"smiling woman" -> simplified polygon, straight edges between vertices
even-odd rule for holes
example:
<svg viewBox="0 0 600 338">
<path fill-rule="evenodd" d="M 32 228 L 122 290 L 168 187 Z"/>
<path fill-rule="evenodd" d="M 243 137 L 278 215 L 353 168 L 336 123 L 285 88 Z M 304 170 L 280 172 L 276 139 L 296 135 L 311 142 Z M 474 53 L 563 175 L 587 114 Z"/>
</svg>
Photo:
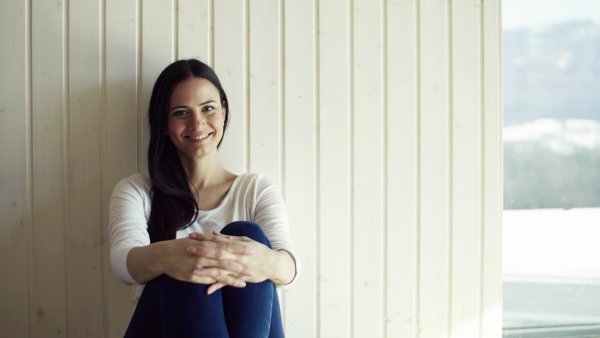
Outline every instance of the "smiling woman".
<svg viewBox="0 0 600 338">
<path fill-rule="evenodd" d="M 208 80 L 201 78 L 191 78 L 180 83 L 174 88 L 170 104 L 171 108 L 168 118 L 168 135 L 178 151 L 179 156 L 182 162 L 205 156 L 216 150 L 222 139 L 224 129 L 226 113 L 225 101 L 221 101 L 218 89 Z"/>
<path fill-rule="evenodd" d="M 226 129 L 228 120 L 227 97 L 217 77 L 208 66 L 197 60 L 183 60 L 171 64 L 159 76 L 153 90 L 149 108 L 150 132 L 151 138 L 148 151 L 149 177 L 137 174 L 123 180 L 115 187 L 111 200 L 109 227 L 111 250 L 111 262 L 116 273 L 124 283 L 145 286 L 136 288 L 134 300 L 138 303 L 125 337 L 283 337 L 283 329 L 277 293 L 274 286 L 290 284 L 297 274 L 296 260 L 290 237 L 287 213 L 279 191 L 261 175 L 246 174 L 238 176 L 224 169 L 220 163 L 217 151 Z"/>
</svg>

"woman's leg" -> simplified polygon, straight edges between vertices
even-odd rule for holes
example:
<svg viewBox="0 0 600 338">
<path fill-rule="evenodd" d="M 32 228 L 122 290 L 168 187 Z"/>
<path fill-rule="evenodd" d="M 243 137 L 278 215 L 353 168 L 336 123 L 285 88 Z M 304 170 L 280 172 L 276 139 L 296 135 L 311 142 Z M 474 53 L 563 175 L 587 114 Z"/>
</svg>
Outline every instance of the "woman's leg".
<svg viewBox="0 0 600 338">
<path fill-rule="evenodd" d="M 223 313 L 221 289 L 210 295 L 206 294 L 207 285 L 179 281 L 165 275 L 161 275 L 148 283 L 145 287 L 132 318 L 125 337 L 229 337 Z"/>
<path fill-rule="evenodd" d="M 238 337 L 262 337 L 279 338 L 284 336 L 278 298 L 275 287 L 271 281 L 259 283 L 247 283 L 245 288 L 225 287 L 210 295 L 205 294 L 209 285 L 190 283 L 179 281 L 165 275 L 162 275 L 147 283 L 145 287 L 132 318 L 125 337 Z M 220 233 L 236 236 L 245 236 L 271 247 L 261 227 L 254 223 L 246 222 L 233 222 L 225 227 Z"/>
<path fill-rule="evenodd" d="M 223 293 L 223 304 L 226 321 L 230 337 L 268 337 L 275 338 L 284 337 L 278 298 L 277 292 L 273 283 L 267 280 L 261 283 L 247 283 L 245 288 L 240 288 L 226 287 L 222 289 Z M 246 236 L 271 248 L 270 243 L 259 225 L 249 222 L 240 221 L 231 223 L 222 229 L 221 233 L 234 236 Z"/>
</svg>

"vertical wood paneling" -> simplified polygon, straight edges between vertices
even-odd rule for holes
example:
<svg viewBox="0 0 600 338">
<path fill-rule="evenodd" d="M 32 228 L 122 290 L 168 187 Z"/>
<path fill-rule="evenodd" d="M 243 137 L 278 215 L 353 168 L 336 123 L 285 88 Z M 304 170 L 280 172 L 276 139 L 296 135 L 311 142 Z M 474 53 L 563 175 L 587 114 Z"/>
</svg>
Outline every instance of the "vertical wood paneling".
<svg viewBox="0 0 600 338">
<path fill-rule="evenodd" d="M 219 151 L 223 166 L 234 173 L 243 173 L 248 171 L 246 156 L 247 126 L 248 90 L 247 53 L 248 49 L 247 42 L 248 33 L 247 28 L 247 6 L 245 1 L 215 1 L 214 6 L 214 52 L 215 56 L 214 68 L 227 94 L 229 103 L 229 125 Z"/>
<path fill-rule="evenodd" d="M 90 0 L 74 3 L 31 1 L 3 2 L 0 6 L 0 37 L 4 79 L 0 83 L 0 252 L 0 268 L 10 277 L 0 280 L 3 337 L 92 336 L 122 337 L 131 315 L 130 288 L 118 282 L 109 265 L 106 229 L 109 197 L 116 182 L 137 171 L 146 173 L 147 109 L 152 87 L 161 70 L 177 58 L 196 57 L 213 65 L 229 96 L 231 123 L 219 155 L 226 168 L 234 172 L 259 172 L 280 185 L 287 201 L 295 244 L 304 268 L 298 282 L 282 298 L 286 334 L 291 337 L 496 337 L 501 335 L 500 229 L 502 181 L 500 41 L 500 1 L 379 0 L 247 1 L 186 0 L 125 2 L 113 0 Z"/>
<path fill-rule="evenodd" d="M 480 0 L 453 2 L 451 7 L 452 75 L 451 81 L 452 91 L 452 223 L 452 287 L 450 291 L 452 296 L 451 317 L 451 337 L 478 337 L 480 330 L 480 326 L 481 254 L 481 209 L 473 206 L 481 206 L 481 174 L 482 166 L 481 149 L 482 145 L 481 114 L 481 53 Z"/>
<path fill-rule="evenodd" d="M 105 107 L 103 123 L 102 148 L 102 221 L 103 268 L 105 333 L 109 337 L 123 337 L 132 313 L 131 288 L 124 285 L 115 276 L 109 263 L 108 216 L 109 200 L 113 189 L 118 181 L 136 172 L 137 167 L 138 89 L 138 41 L 139 9 L 136 2 L 113 0 L 106 0 L 105 43 Z"/>
<path fill-rule="evenodd" d="M 319 273 L 318 281 L 319 285 L 319 326 L 318 337 L 351 337 L 351 268 L 350 173 L 350 123 L 351 101 L 350 86 L 351 82 L 350 57 L 350 9 L 349 2 L 344 0 L 326 1 L 321 0 L 318 4 L 319 21 L 318 68 L 319 93 L 318 122 L 318 177 L 319 187 L 318 191 Z"/>
<path fill-rule="evenodd" d="M 502 129 L 503 125 L 502 114 L 501 55 L 502 40 L 501 35 L 501 0 L 488 0 L 483 2 L 482 26 L 483 72 L 482 88 L 483 112 L 483 197 L 482 210 L 483 214 L 482 257 L 482 299 L 481 312 L 482 320 L 480 337 L 497 337 L 501 335 L 502 329 L 502 283 L 501 260 L 501 246 L 502 230 L 501 226 L 503 196 Z"/>
<path fill-rule="evenodd" d="M 32 1 L 31 15 L 32 21 L 32 103 L 33 209 L 33 274 L 30 278 L 32 292 L 31 335 L 35 337 L 48 336 L 67 337 L 66 308 L 65 253 L 65 179 L 68 167 L 65 162 L 65 157 L 68 152 L 66 140 L 66 95 L 66 43 L 65 38 L 67 26 L 65 2 Z"/>
<path fill-rule="evenodd" d="M 177 0 L 178 7 L 177 10 L 177 52 L 176 59 L 180 59 L 197 58 L 214 67 L 212 56 L 212 39 L 213 31 L 212 8 L 211 4 L 213 0 Z"/>
<path fill-rule="evenodd" d="M 386 300 L 386 337 L 417 337 L 417 331 L 417 248 L 417 189 L 418 175 L 417 168 L 418 132 L 416 51 L 417 41 L 417 4 L 413 1 L 394 0 L 387 3 L 387 34 L 387 55 L 386 59 L 387 79 L 387 117 L 386 121 L 387 165 L 387 210 L 386 219 L 387 237 L 385 241 L 387 259 Z"/>
<path fill-rule="evenodd" d="M 101 202 L 101 111 L 102 107 L 101 86 L 101 63 L 102 52 L 100 48 L 101 1 L 97 0 L 87 0 L 71 3 L 69 7 L 68 44 L 69 68 L 68 93 L 68 148 L 69 170 L 65 233 L 66 249 L 67 335 L 73 337 L 99 337 L 103 336 L 102 303 L 103 298 L 102 291 Z"/>
<path fill-rule="evenodd" d="M 147 173 L 147 149 L 149 138 L 147 116 L 148 107 L 153 87 L 157 77 L 164 68 L 175 60 L 175 49 L 176 43 L 175 28 L 176 26 L 173 0 L 165 1 L 140 1 L 141 9 L 141 75 L 141 85 L 139 98 L 142 100 L 138 105 L 138 150 L 138 172 Z"/>
<path fill-rule="evenodd" d="M 442 1 L 420 0 L 420 35 L 419 39 L 420 49 L 420 106 L 420 184 L 419 217 L 420 221 L 419 240 L 419 321 L 420 337 L 438 338 L 447 336 L 449 321 L 449 292 L 448 287 L 450 270 L 449 261 L 449 190 L 449 156 L 448 149 L 451 141 L 448 134 L 449 124 L 448 99 L 448 74 L 447 3 Z"/>
<path fill-rule="evenodd" d="M 281 104 L 281 38 L 281 1 L 249 1 L 249 99 L 249 171 L 261 173 L 281 187 L 281 151 L 282 147 L 281 128 L 282 119 Z"/>
<path fill-rule="evenodd" d="M 28 6 L 26 1 L 2 1 L 0 5 L 0 38 L 1 54 L 0 72 L 7 81 L 0 82 L 0 269 L 4 277 L 0 278 L 0 312 L 2 316 L 0 323 L 0 331 L 4 337 L 29 337 L 29 318 L 29 250 L 31 246 L 29 240 L 29 230 L 31 226 L 30 211 L 30 134 L 29 130 L 31 113 L 29 103 L 29 65 Z"/>
<path fill-rule="evenodd" d="M 286 2 L 284 10 L 285 33 L 284 40 L 294 42 L 285 44 L 284 123 L 284 164 L 285 172 L 283 186 L 293 231 L 294 240 L 305 244 L 297 249 L 302 261 L 302 277 L 292 290 L 286 292 L 285 323 L 289 337 L 314 337 L 317 333 L 317 266 L 318 262 L 317 249 L 318 243 L 316 221 L 316 159 L 317 139 L 315 83 L 316 61 L 315 39 L 316 34 L 314 1 Z"/>
<path fill-rule="evenodd" d="M 354 149 L 353 160 L 354 173 L 353 192 L 353 301 L 353 333 L 354 337 L 383 336 L 384 300 L 384 248 L 381 244 L 384 239 L 383 216 L 384 198 L 383 181 L 384 123 L 383 82 L 383 31 L 382 2 L 353 0 L 353 75 L 353 128 L 352 133 Z"/>
</svg>

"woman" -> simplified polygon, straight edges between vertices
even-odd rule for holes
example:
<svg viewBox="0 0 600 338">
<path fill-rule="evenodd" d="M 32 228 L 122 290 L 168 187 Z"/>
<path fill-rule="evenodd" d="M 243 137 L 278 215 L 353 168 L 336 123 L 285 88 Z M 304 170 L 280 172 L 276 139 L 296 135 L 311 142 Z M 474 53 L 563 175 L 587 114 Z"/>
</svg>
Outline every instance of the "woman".
<svg viewBox="0 0 600 338">
<path fill-rule="evenodd" d="M 110 201 L 109 230 L 112 266 L 118 277 L 125 283 L 134 285 L 134 300 L 138 302 L 125 337 L 283 337 L 283 332 L 276 286 L 289 285 L 296 277 L 298 268 L 289 232 L 288 216 L 278 189 L 263 176 L 254 174 L 235 175 L 222 167 L 217 152 L 229 120 L 229 106 L 224 90 L 212 69 L 198 60 L 181 60 L 169 65 L 159 76 L 153 89 L 149 107 L 150 138 L 148 156 L 149 177 L 137 174 L 118 182 Z"/>
</svg>

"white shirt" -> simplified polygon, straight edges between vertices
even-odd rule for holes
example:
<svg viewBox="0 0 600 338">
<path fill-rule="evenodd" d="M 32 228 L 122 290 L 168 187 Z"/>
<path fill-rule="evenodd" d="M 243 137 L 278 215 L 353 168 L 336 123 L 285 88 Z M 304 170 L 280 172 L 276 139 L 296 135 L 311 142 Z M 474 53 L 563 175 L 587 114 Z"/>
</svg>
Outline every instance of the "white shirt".
<svg viewBox="0 0 600 338">
<path fill-rule="evenodd" d="M 256 223 L 262 227 L 274 250 L 279 250 L 283 249 L 289 252 L 296 264 L 295 282 L 300 270 L 299 263 L 290 236 L 290 227 L 286 207 L 279 191 L 275 185 L 262 175 L 254 174 L 243 174 L 236 178 L 226 196 L 216 208 L 208 211 L 199 211 L 196 221 L 190 226 L 182 230 L 177 231 L 176 238 L 185 238 L 192 232 L 211 234 L 213 230 L 219 231 L 228 224 L 235 221 L 248 221 Z M 150 245 L 150 240 L 147 228 L 151 207 L 151 181 L 147 175 L 135 174 L 120 181 L 115 187 L 110 200 L 109 215 L 109 223 L 110 259 L 112 267 L 119 279 L 126 284 L 134 286 L 132 298 L 136 303 L 144 288 L 130 274 L 127 267 L 127 257 L 130 250 L 135 247 Z"/>
</svg>

